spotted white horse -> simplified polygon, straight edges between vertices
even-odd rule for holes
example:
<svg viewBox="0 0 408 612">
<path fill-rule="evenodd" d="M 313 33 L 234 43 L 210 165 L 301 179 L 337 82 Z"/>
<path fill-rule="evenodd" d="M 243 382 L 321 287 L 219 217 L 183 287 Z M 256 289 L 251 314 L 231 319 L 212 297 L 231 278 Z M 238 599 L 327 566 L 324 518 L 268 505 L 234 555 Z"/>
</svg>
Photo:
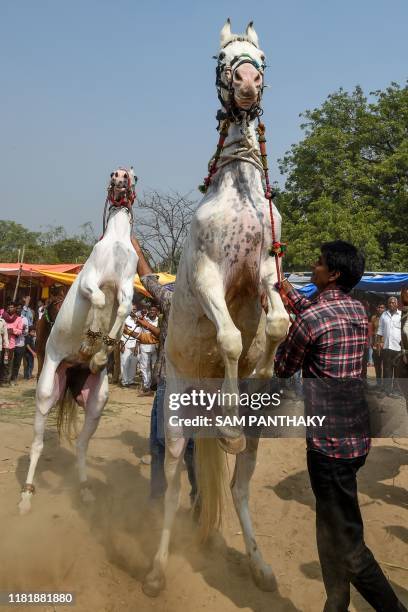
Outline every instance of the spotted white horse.
<svg viewBox="0 0 408 612">
<path fill-rule="evenodd" d="M 275 285 L 278 279 L 277 259 L 271 255 L 273 242 L 279 245 L 281 217 L 273 205 L 273 231 L 263 181 L 265 177 L 255 126 L 262 94 L 265 57 L 259 46 L 258 38 L 251 22 L 243 35 L 232 34 L 229 19 L 221 31 L 221 48 L 217 57 L 217 89 L 223 108 L 219 116 L 221 137 L 215 160 L 210 163 L 210 172 L 205 183 L 206 193 L 194 216 L 178 270 L 176 285 L 171 308 L 166 346 L 166 406 L 171 393 L 181 393 L 185 380 L 222 379 L 222 393 L 238 393 L 238 378 L 248 377 L 254 370 L 256 378 L 271 378 L 276 347 L 287 334 L 288 316 Z M 220 522 L 222 508 L 221 493 L 222 465 L 226 457 L 222 449 L 237 455 L 234 475 L 231 484 L 234 503 L 241 524 L 251 571 L 258 586 L 265 590 L 275 590 L 276 584 L 271 567 L 265 563 L 257 545 L 248 507 L 249 485 L 256 463 L 258 438 L 246 438 L 240 430 L 224 427 L 219 430 L 220 438 L 196 438 L 196 451 L 202 531 L 204 539 Z M 165 498 L 164 524 L 158 551 L 143 585 L 144 593 L 154 597 L 165 587 L 165 575 L 171 531 L 179 499 L 182 458 L 186 441 L 180 433 L 169 427 L 166 419 L 166 448 L 165 471 L 168 485 Z M 263 310 L 260 300 L 267 297 L 267 316 Z M 230 415 L 238 413 L 236 404 L 228 411 Z"/>
<path fill-rule="evenodd" d="M 44 364 L 36 388 L 36 411 L 34 425 L 34 438 L 31 449 L 29 470 L 19 506 L 21 514 L 29 511 L 34 490 L 33 480 L 37 464 L 43 448 L 44 431 L 48 414 L 54 405 L 59 404 L 59 423 L 69 419 L 69 413 L 75 409 L 75 402 L 85 408 L 85 422 L 76 442 L 81 494 L 83 501 L 92 501 L 93 495 L 87 482 L 86 465 L 86 453 L 89 441 L 96 430 L 101 415 L 108 398 L 107 359 L 120 337 L 126 317 L 130 311 L 133 297 L 133 285 L 138 259 L 130 240 L 132 225 L 132 207 L 135 197 L 135 177 L 132 169 L 120 168 L 111 174 L 104 214 L 104 235 L 94 247 L 82 270 L 71 287 L 60 309 L 47 342 Z M 107 209 L 107 224 L 105 217 Z"/>
</svg>

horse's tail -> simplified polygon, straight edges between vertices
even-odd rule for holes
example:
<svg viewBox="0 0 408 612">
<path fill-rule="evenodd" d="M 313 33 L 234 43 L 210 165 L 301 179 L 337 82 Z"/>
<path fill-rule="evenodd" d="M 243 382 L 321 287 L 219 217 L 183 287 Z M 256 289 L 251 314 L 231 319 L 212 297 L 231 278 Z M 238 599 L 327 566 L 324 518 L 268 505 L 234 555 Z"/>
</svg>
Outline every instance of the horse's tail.
<svg viewBox="0 0 408 612">
<path fill-rule="evenodd" d="M 78 412 L 78 405 L 73 396 L 71 391 L 67 385 L 64 392 L 64 393 L 57 405 L 57 410 L 56 419 L 59 438 L 65 437 L 70 443 L 77 437 L 78 432 L 77 428 Z"/>
<path fill-rule="evenodd" d="M 220 447 L 216 438 L 195 438 L 195 462 L 198 493 L 196 503 L 198 504 L 199 516 L 199 525 L 200 537 L 203 542 L 206 541 L 211 532 L 221 526 L 222 522 L 222 512 L 226 488 L 225 484 L 226 466 L 226 454 Z"/>
</svg>

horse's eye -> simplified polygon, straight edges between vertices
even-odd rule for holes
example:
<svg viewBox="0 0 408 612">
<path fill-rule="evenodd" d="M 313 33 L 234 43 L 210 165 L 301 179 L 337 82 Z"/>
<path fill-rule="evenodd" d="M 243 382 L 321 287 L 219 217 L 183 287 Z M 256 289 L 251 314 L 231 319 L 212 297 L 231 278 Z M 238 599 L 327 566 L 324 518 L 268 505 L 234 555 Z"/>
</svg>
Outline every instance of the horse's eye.
<svg viewBox="0 0 408 612">
<path fill-rule="evenodd" d="M 264 62 L 265 60 L 265 55 L 261 55 L 261 61 Z"/>
<path fill-rule="evenodd" d="M 219 55 L 218 59 L 221 60 L 223 60 L 224 59 L 226 55 L 225 52 L 221 52 Z"/>
<path fill-rule="evenodd" d="M 126 172 L 124 175 L 125 180 L 126 179 L 128 179 L 128 175 Z"/>
<path fill-rule="evenodd" d="M 115 177 L 118 177 L 118 172 L 115 172 Z"/>
<path fill-rule="evenodd" d="M 112 179 L 114 175 L 114 174 L 113 171 L 110 175 Z"/>
</svg>

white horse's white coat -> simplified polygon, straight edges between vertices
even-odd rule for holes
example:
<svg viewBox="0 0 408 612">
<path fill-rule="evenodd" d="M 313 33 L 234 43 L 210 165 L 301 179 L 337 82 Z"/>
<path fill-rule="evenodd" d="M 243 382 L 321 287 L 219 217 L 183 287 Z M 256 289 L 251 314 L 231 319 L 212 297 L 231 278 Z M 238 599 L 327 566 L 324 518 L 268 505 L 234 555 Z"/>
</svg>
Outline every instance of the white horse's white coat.
<svg viewBox="0 0 408 612">
<path fill-rule="evenodd" d="M 121 335 L 125 319 L 131 309 L 134 279 L 138 258 L 130 241 L 131 229 L 129 210 L 125 207 L 111 207 L 106 231 L 103 237 L 94 247 L 82 270 L 71 287 L 62 305 L 47 341 L 44 365 L 37 385 L 36 396 L 36 412 L 34 426 L 34 440 L 31 448 L 29 469 L 19 508 L 22 513 L 30 511 L 34 474 L 42 450 L 45 426 L 48 413 L 62 396 L 65 389 L 67 372 L 70 366 L 78 366 L 89 369 L 87 396 L 83 401 L 85 412 L 85 422 L 76 442 L 79 473 L 81 485 L 86 485 L 86 453 L 89 441 L 96 429 L 102 412 L 108 398 L 108 383 L 106 366 L 108 355 L 113 349 L 113 345 L 106 344 L 103 337 L 117 341 Z M 87 334 L 88 330 L 101 333 L 101 337 L 93 341 Z M 85 487 L 81 489 L 84 500 L 91 498 L 90 490 Z M 124 170 L 118 170 L 120 181 Z"/>
<path fill-rule="evenodd" d="M 195 214 L 179 266 L 170 315 L 166 347 L 166 404 L 170 393 L 183 392 L 183 380 L 223 379 L 222 392 L 238 393 L 237 379 L 250 376 L 254 370 L 256 378 L 270 378 L 273 373 L 273 361 L 277 346 L 286 335 L 289 319 L 275 286 L 277 275 L 275 259 L 268 252 L 272 244 L 271 224 L 259 165 L 251 163 L 251 148 L 259 151 L 253 121 L 246 127 L 245 115 L 243 124 L 230 127 L 224 155 L 218 165 L 219 169 Z M 265 563 L 257 546 L 248 508 L 249 482 L 255 468 L 258 439 L 248 439 L 245 451 L 237 455 L 235 471 L 231 485 L 234 502 L 241 524 L 252 573 L 259 587 L 270 591 L 276 586 L 271 568 Z M 171 530 L 179 499 L 181 464 L 186 441 L 174 430 L 168 428 L 166 434 L 166 474 L 168 486 L 166 494 L 164 524 L 160 545 L 151 570 L 142 586 L 147 595 L 156 595 L 165 586 L 165 575 Z M 258 39 L 251 25 L 245 35 L 232 35 L 228 22 L 221 32 L 222 56 L 228 65 L 236 56 L 244 57 L 246 53 L 260 64 L 264 62 L 263 54 L 257 47 Z M 231 69 L 229 75 L 234 87 L 235 100 L 249 98 L 253 89 L 250 70 L 241 71 L 248 82 L 244 91 L 238 89 L 243 78 L 237 79 Z M 276 240 L 280 240 L 281 216 L 274 206 Z M 266 293 L 268 304 L 268 315 L 262 311 L 260 295 Z M 230 161 L 236 151 L 240 151 L 241 160 Z M 199 469 L 206 470 L 204 459 Z M 224 434 L 228 446 L 228 430 Z"/>
</svg>

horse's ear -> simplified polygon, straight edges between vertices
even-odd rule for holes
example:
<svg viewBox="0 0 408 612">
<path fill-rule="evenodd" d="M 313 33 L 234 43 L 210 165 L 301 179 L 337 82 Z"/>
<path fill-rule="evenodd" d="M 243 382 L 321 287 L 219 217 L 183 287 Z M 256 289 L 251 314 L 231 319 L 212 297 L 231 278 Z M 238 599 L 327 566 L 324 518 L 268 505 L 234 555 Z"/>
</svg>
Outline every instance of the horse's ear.
<svg viewBox="0 0 408 612">
<path fill-rule="evenodd" d="M 231 23 L 229 18 L 228 18 L 222 29 L 220 33 L 220 48 L 224 47 L 226 43 L 227 43 L 231 36 Z"/>
<path fill-rule="evenodd" d="M 253 22 L 251 21 L 248 25 L 246 29 L 246 34 L 248 38 L 255 46 L 259 48 L 259 43 L 258 36 L 253 26 Z"/>
</svg>

